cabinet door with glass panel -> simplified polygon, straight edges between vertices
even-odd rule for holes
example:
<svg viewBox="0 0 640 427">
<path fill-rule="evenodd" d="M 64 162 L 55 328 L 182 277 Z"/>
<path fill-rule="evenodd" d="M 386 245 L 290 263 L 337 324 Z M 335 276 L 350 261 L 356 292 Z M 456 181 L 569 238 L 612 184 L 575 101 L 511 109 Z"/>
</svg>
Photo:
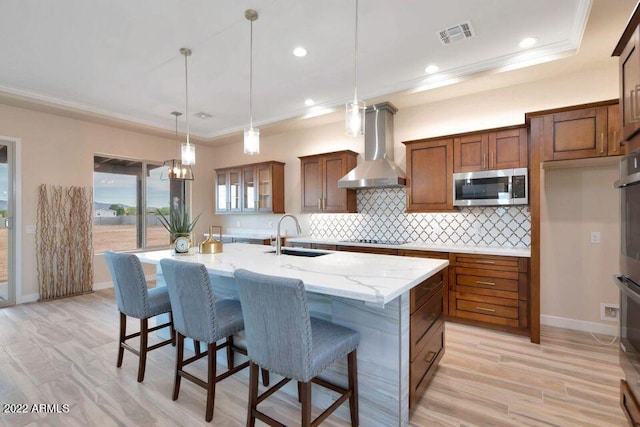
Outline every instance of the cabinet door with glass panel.
<svg viewBox="0 0 640 427">
<path fill-rule="evenodd" d="M 284 163 L 271 161 L 270 162 L 242 165 L 231 168 L 220 169 L 216 170 L 217 179 L 215 200 L 216 200 L 216 214 L 235 213 L 284 213 Z"/>
<path fill-rule="evenodd" d="M 237 213 L 242 211 L 241 200 L 241 194 L 242 190 L 241 181 L 241 169 L 236 168 L 234 169 L 221 169 L 216 171 L 217 180 L 216 185 L 216 204 L 215 209 L 216 213 Z"/>
</svg>

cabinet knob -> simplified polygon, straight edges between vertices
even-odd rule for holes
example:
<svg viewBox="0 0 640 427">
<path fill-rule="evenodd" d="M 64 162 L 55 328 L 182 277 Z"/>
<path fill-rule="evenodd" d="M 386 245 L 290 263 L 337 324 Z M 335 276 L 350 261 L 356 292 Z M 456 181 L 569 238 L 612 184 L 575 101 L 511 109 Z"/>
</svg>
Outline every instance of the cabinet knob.
<svg viewBox="0 0 640 427">
<path fill-rule="evenodd" d="M 613 133 L 613 151 L 616 152 L 617 152 L 617 148 L 619 144 L 617 141 L 617 130 L 614 130 Z"/>
</svg>

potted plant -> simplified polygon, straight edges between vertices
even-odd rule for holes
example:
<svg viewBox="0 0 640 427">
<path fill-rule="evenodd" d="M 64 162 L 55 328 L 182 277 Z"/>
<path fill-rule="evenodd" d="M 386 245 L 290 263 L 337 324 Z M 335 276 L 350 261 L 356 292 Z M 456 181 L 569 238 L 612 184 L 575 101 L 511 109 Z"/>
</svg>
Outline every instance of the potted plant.
<svg viewBox="0 0 640 427">
<path fill-rule="evenodd" d="M 193 220 L 190 220 L 190 216 L 188 210 L 185 208 L 184 210 L 176 209 L 171 210 L 170 214 L 168 219 L 159 209 L 156 209 L 156 213 L 160 222 L 170 234 L 171 244 L 173 246 L 176 239 L 180 237 L 186 237 L 191 243 L 191 234 L 202 213 L 198 214 Z"/>
</svg>

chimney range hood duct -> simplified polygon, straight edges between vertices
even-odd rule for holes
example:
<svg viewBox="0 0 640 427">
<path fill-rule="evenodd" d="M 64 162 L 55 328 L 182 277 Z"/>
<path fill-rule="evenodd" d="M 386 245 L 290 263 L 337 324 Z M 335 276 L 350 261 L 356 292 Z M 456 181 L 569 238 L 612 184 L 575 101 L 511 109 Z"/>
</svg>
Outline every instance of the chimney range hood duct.
<svg viewBox="0 0 640 427">
<path fill-rule="evenodd" d="M 393 161 L 393 116 L 398 110 L 393 104 L 386 102 L 367 107 L 365 115 L 365 147 L 364 162 L 359 165 L 338 181 L 338 187 L 351 189 L 368 188 L 402 187 L 406 186 L 406 175 Z"/>
</svg>

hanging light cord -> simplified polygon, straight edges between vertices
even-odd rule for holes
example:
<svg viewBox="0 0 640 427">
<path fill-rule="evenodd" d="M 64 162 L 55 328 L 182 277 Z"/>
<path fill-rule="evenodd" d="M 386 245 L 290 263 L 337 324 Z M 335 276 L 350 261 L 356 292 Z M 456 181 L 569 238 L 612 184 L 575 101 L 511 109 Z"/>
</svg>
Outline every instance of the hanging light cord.
<svg viewBox="0 0 640 427">
<path fill-rule="evenodd" d="M 176 133 L 175 131 L 176 137 L 176 145 L 177 149 L 178 157 L 180 156 L 180 145 L 178 135 L 178 116 L 179 116 L 176 112 L 175 117 L 175 127 Z"/>
<path fill-rule="evenodd" d="M 357 80 L 358 58 L 358 0 L 356 0 L 355 19 L 355 35 L 354 58 L 354 103 L 357 103 Z"/>
<path fill-rule="evenodd" d="M 187 133 L 186 138 L 186 142 L 188 146 L 190 142 L 189 137 L 190 139 L 189 117 L 189 112 L 188 108 L 189 104 L 188 89 L 188 71 L 187 60 L 188 54 L 185 53 L 185 84 L 186 104 L 185 109 L 186 127 Z M 176 116 L 176 120 L 177 122 L 177 118 Z"/>
<path fill-rule="evenodd" d="M 250 118 L 250 129 L 253 129 L 252 120 L 252 87 L 253 83 L 252 78 L 252 60 L 253 38 L 253 20 L 251 20 L 250 23 L 250 92 L 249 96 Z"/>
</svg>

